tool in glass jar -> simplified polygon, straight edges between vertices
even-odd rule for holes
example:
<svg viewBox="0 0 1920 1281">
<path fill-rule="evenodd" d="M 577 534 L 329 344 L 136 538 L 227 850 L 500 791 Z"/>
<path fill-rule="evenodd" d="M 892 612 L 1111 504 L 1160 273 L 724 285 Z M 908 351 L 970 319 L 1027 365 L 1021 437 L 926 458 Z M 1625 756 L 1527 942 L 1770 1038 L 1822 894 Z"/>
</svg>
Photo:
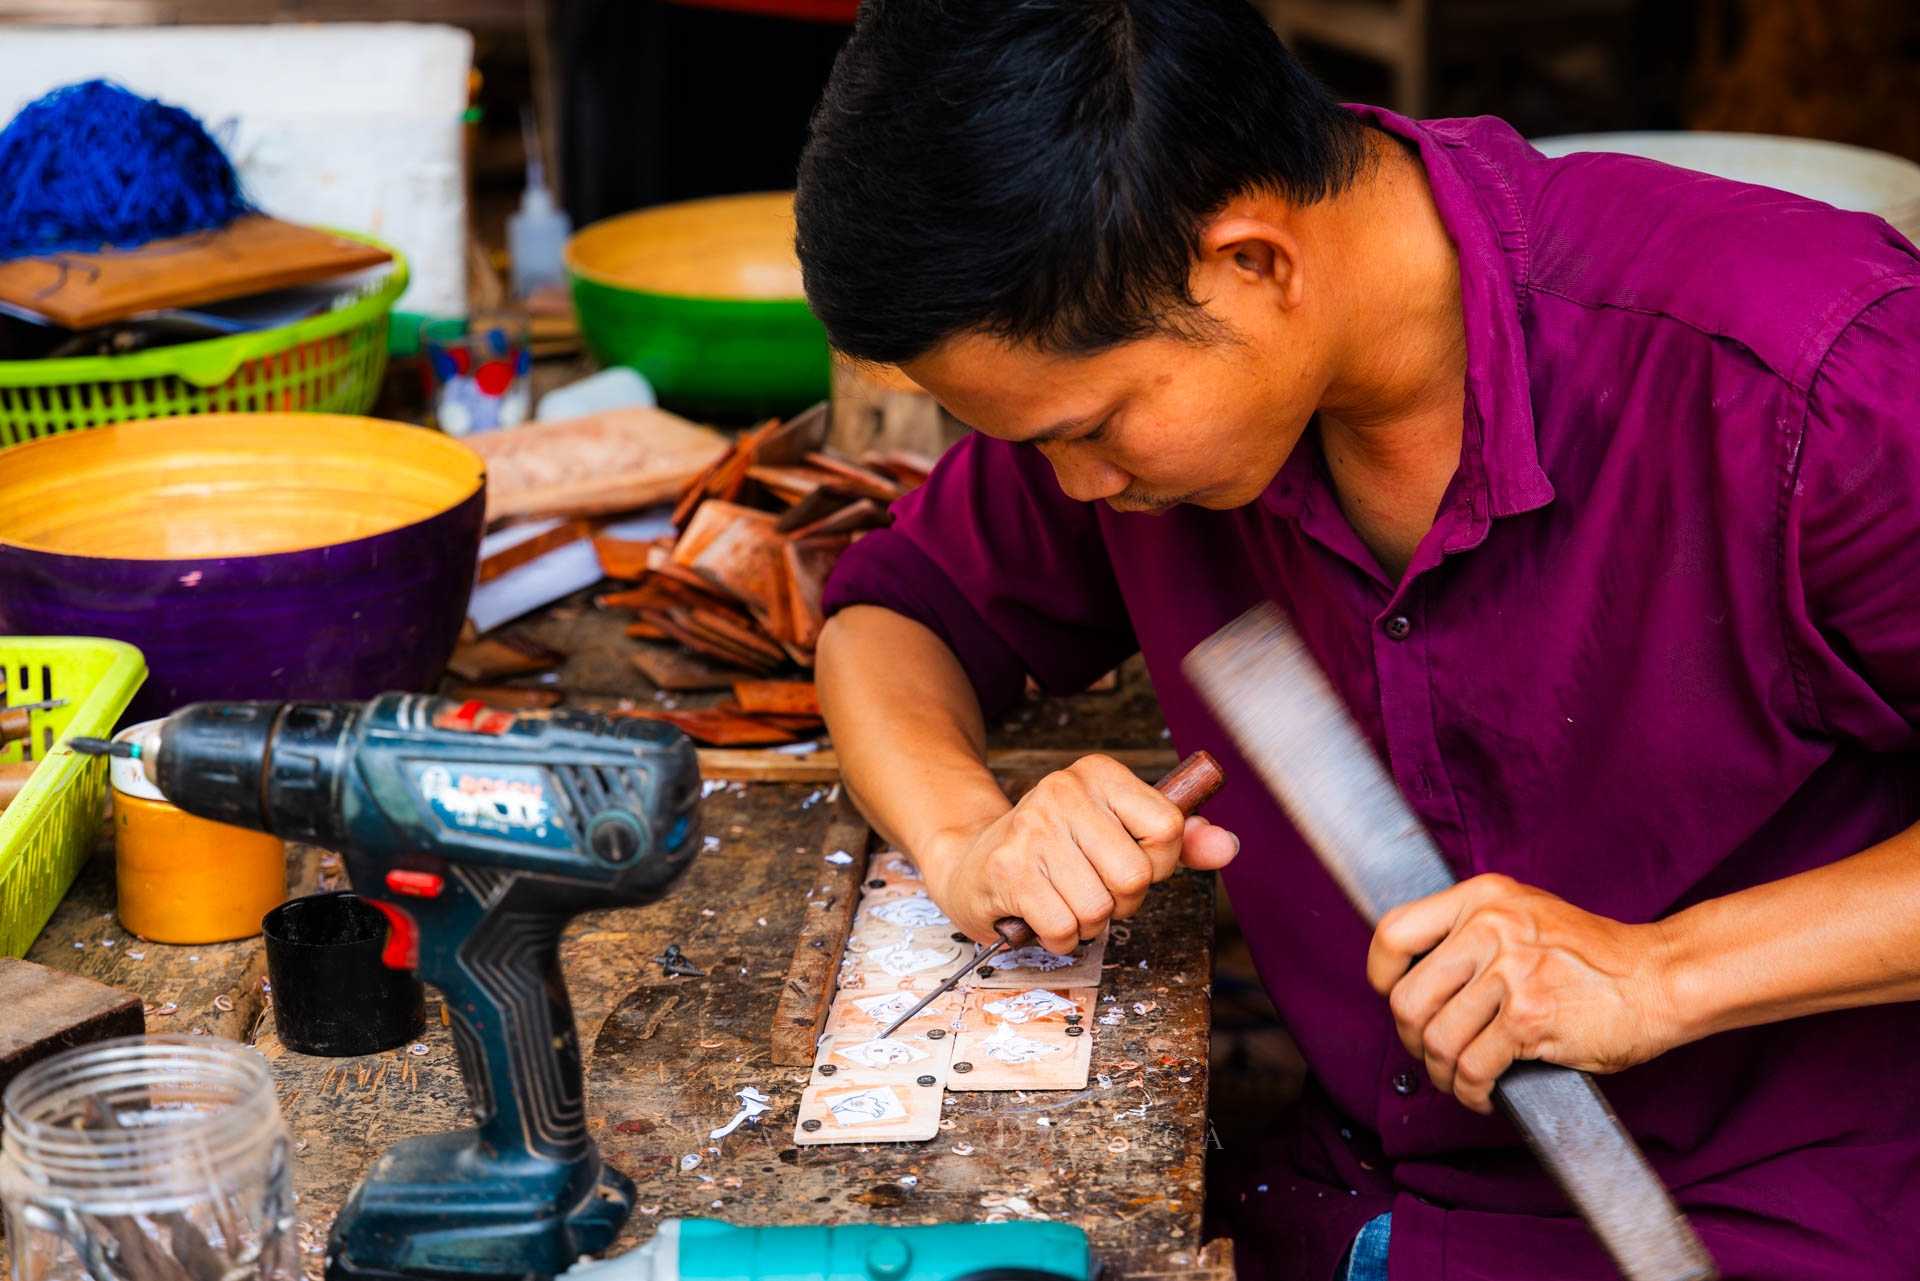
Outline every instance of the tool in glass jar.
<svg viewBox="0 0 1920 1281">
<path fill-rule="evenodd" d="M 1008 950 L 1030 946 L 1038 940 L 1024 919 L 1005 916 L 994 923 L 998 940 L 977 953 L 975 957 L 888 1025 L 876 1039 L 886 1039 L 986 962 Z M 1185 814 L 1191 815 L 1218 791 L 1225 781 L 1223 771 L 1210 753 L 1199 751 L 1190 755 L 1154 785 Z"/>
<path fill-rule="evenodd" d="M 251 1048 L 212 1036 L 145 1036 L 95 1042 L 44 1059 L 17 1076 L 6 1091 L 4 1143 L 0 1143 L 0 1201 L 4 1201 L 8 1244 L 39 1281 L 299 1281 L 289 1146 L 267 1063 Z"/>
</svg>

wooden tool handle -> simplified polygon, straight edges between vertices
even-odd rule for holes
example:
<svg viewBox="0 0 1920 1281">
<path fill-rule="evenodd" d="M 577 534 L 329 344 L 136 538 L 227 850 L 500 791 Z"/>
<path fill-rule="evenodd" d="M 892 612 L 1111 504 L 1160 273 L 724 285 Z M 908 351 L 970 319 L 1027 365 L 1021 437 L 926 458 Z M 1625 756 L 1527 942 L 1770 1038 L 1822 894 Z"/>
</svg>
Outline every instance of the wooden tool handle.
<svg viewBox="0 0 1920 1281">
<path fill-rule="evenodd" d="M 995 931 L 1007 947 L 1016 949 L 1032 945 L 1037 942 L 1037 937 L 1032 930 L 1023 919 L 1011 916 L 998 919 L 994 925 Z"/>
<path fill-rule="evenodd" d="M 1192 753 L 1154 785 L 1187 816 L 1191 816 L 1225 784 L 1224 772 L 1211 754 L 1203 750 Z"/>
<path fill-rule="evenodd" d="M 31 777 L 38 762 L 11 762 L 0 764 L 0 812 L 4 812 L 5 808 L 17 797 Z"/>
<path fill-rule="evenodd" d="M 1164 794 L 1185 814 L 1190 816 L 1219 790 L 1225 781 L 1224 772 L 1211 754 L 1205 751 L 1197 751 L 1188 756 L 1154 785 L 1156 789 Z M 1037 943 L 1037 937 L 1024 920 L 1011 916 L 998 919 L 993 928 L 1008 948 L 1021 948 Z"/>
<path fill-rule="evenodd" d="M 0 710 L 0 745 L 27 738 L 31 731 L 30 713 L 23 709 Z"/>
</svg>

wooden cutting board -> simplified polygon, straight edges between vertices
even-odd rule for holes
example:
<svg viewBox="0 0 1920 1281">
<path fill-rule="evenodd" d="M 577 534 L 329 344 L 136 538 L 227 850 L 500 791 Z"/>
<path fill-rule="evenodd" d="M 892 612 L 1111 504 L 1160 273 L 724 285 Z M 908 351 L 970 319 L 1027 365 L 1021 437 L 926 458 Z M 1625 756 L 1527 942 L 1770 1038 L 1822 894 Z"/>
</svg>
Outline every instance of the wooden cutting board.
<svg viewBox="0 0 1920 1281">
<path fill-rule="evenodd" d="M 140 1035 L 145 1029 L 141 998 L 78 975 L 57 971 L 19 959 L 0 957 L 0 1087 L 37 1061 L 68 1048 L 120 1036 Z"/>
<path fill-rule="evenodd" d="M 466 437 L 464 443 L 487 462 L 487 516 L 489 521 L 510 517 L 580 517 L 631 510 L 672 500 L 728 449 L 725 436 L 656 408 L 630 407 L 549 423 L 538 423 Z"/>
<path fill-rule="evenodd" d="M 242 218 L 223 229 L 156 241 L 134 249 L 63 253 L 0 263 L 0 301 L 71 329 L 88 329 L 149 311 L 206 304 L 330 278 L 389 262 L 389 251 L 317 229 L 256 215 Z"/>
</svg>

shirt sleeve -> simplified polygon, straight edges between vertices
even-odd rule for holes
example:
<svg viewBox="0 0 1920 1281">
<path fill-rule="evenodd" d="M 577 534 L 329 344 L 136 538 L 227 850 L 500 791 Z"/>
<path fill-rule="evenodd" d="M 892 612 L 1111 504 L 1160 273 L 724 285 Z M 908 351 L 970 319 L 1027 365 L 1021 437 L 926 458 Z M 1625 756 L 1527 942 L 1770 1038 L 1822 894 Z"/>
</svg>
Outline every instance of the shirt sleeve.
<svg viewBox="0 0 1920 1281">
<path fill-rule="evenodd" d="M 829 614 L 855 604 L 876 604 L 913 618 L 937 633 L 956 654 L 989 717 L 1000 714 L 1020 696 L 1028 674 L 1049 694 L 1082 689 L 1138 649 L 1093 506 L 1073 501 L 1060 490 L 1050 467 L 1039 452 L 972 434 L 947 451 L 927 483 L 894 505 L 892 527 L 864 535 L 841 557 L 828 581 L 824 605 Z"/>
<path fill-rule="evenodd" d="M 1788 499 L 1786 557 L 1790 638 L 1796 651 L 1797 670 L 1819 729 L 1887 752 L 1920 748 L 1920 281 L 1871 303 L 1834 341 L 1809 390 L 1809 407 L 1796 482 Z"/>
</svg>

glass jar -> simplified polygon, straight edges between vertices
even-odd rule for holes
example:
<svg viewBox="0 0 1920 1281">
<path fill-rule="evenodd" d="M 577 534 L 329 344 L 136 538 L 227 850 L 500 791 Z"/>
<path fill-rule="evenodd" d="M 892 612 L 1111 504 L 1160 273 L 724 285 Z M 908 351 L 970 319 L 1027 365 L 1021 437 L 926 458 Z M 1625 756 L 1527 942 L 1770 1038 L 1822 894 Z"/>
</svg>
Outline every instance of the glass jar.
<svg viewBox="0 0 1920 1281">
<path fill-rule="evenodd" d="M 266 1063 L 258 1053 L 238 1043 L 214 1037 L 152 1036 L 106 1041 L 56 1055 L 22 1072 L 4 1092 L 4 1141 L 0 1143 L 0 1181 L 14 1281 L 298 1281 L 289 1146 Z"/>
</svg>

